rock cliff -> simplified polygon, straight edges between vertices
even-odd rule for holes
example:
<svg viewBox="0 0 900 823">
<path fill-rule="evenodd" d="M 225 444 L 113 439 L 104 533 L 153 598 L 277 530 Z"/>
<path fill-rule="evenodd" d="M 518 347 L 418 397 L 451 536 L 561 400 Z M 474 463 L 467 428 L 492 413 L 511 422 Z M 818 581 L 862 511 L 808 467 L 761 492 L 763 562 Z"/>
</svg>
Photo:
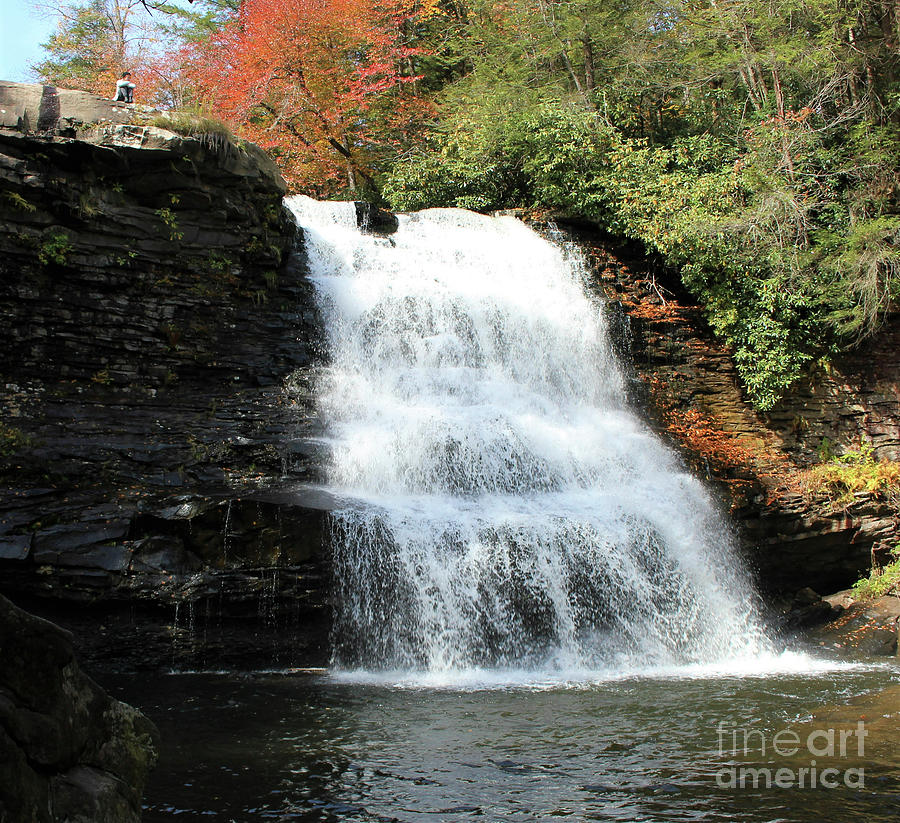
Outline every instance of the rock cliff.
<svg viewBox="0 0 900 823">
<path fill-rule="evenodd" d="M 862 492 L 839 504 L 809 489 L 805 472 L 824 450 L 859 449 L 861 442 L 871 443 L 878 457 L 896 459 L 900 453 L 900 321 L 894 318 L 864 352 L 851 353 L 799 384 L 770 414 L 757 414 L 745 399 L 728 348 L 715 339 L 699 308 L 680 288 L 676 276 L 656 265 L 639 249 L 608 239 L 599 240 L 595 228 L 573 223 L 569 228 L 589 258 L 601 290 L 618 310 L 619 334 L 633 368 L 633 398 L 646 410 L 662 433 L 681 449 L 694 469 L 717 489 L 744 546 L 744 552 L 764 589 L 774 595 L 791 594 L 806 586 L 824 594 L 845 587 L 866 573 L 873 559 L 883 558 L 900 541 L 900 511 L 877 494 Z"/>
<path fill-rule="evenodd" d="M 309 398 L 309 382 L 320 357 L 318 325 L 300 257 L 293 254 L 297 227 L 282 203 L 285 184 L 265 154 L 204 122 L 176 122 L 161 113 L 48 87 L 1 83 L 0 88 L 0 339 L 5 354 L 0 392 L 0 585 L 39 609 L 62 599 L 83 605 L 59 616 L 71 626 L 90 625 L 100 605 L 128 604 L 119 627 L 123 649 L 134 648 L 130 603 L 147 605 L 145 649 L 167 648 L 199 626 L 211 627 L 206 645 L 240 655 L 240 644 L 228 636 L 229 622 L 250 618 L 293 649 L 319 648 L 323 591 L 320 559 L 323 504 L 283 491 L 314 473 L 316 419 Z M 196 664 L 193 645 L 177 646 Z"/>
</svg>

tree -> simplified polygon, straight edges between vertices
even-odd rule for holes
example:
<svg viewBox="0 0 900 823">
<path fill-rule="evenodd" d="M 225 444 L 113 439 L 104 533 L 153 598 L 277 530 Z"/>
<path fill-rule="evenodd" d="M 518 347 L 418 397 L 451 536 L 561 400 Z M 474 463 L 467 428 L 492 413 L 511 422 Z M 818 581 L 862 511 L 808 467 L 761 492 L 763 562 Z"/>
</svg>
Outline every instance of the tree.
<svg viewBox="0 0 900 823">
<path fill-rule="evenodd" d="M 72 87 L 107 95 L 114 89 L 116 80 L 122 72 L 141 62 L 146 53 L 149 37 L 143 14 L 145 8 L 141 0 L 89 0 L 85 3 L 63 4 L 52 9 L 58 17 L 58 29 L 42 47 L 48 52 L 48 59 L 33 66 L 43 81 L 55 85 Z"/>
<path fill-rule="evenodd" d="M 376 188 L 375 177 L 383 164 L 411 139 L 429 108 L 416 86 L 420 78 L 416 63 L 423 50 L 416 45 L 416 25 L 422 9 L 410 0 L 273 0 L 245 0 L 236 15 L 205 43 L 197 44 L 198 81 L 214 111 L 239 126 L 243 134 L 273 152 L 290 184 L 323 194 Z"/>
<path fill-rule="evenodd" d="M 760 408 L 770 408 L 804 370 L 875 333 L 900 298 L 900 163 L 896 136 L 900 110 L 900 20 L 892 0 L 612 0 L 474 0 L 468 20 L 470 73 L 443 93 L 437 125 L 422 148 L 388 177 L 385 190 L 394 205 L 403 208 L 456 204 L 483 209 L 534 205 L 594 219 L 613 233 L 638 239 L 680 270 L 683 283 L 700 299 L 715 330 L 730 344 L 749 395 Z"/>
</svg>

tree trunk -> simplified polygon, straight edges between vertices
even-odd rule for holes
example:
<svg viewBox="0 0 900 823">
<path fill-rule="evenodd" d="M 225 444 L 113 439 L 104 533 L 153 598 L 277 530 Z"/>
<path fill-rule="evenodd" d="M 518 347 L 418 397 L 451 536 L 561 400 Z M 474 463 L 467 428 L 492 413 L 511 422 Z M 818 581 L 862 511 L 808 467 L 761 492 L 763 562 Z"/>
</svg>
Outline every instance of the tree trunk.
<svg viewBox="0 0 900 823">
<path fill-rule="evenodd" d="M 567 53 L 565 47 L 567 44 L 564 43 L 560 55 L 567 72 L 573 82 L 575 88 L 581 97 L 586 100 L 584 90 L 582 85 Z"/>
<path fill-rule="evenodd" d="M 593 45 L 589 34 L 585 30 L 581 38 L 582 46 L 585 82 L 585 87 L 589 92 L 593 92 L 596 87 L 596 77 L 594 64 Z"/>
<path fill-rule="evenodd" d="M 784 102 L 783 89 L 778 71 L 772 68 L 771 72 L 778 116 L 784 119 L 785 113 L 785 106 Z"/>
<path fill-rule="evenodd" d="M 348 186 L 351 193 L 355 195 L 357 190 L 357 185 L 356 176 L 352 160 L 350 149 L 349 137 L 345 135 L 343 143 L 345 151 L 346 163 Z"/>
<path fill-rule="evenodd" d="M 116 69 L 117 75 L 129 68 L 126 64 L 127 59 L 126 36 L 127 18 L 129 14 L 129 9 L 124 7 L 120 0 L 111 0 L 105 6 L 105 12 L 113 33 L 113 45 L 117 64 Z"/>
<path fill-rule="evenodd" d="M 851 106 L 855 108 L 859 105 L 859 79 L 855 71 L 851 71 L 848 78 L 847 90 Z M 848 40 L 852 48 L 857 49 L 857 43 L 856 33 L 853 27 L 848 27 Z"/>
<path fill-rule="evenodd" d="M 748 66 L 750 74 L 757 89 L 758 97 L 761 103 L 761 107 L 764 107 L 768 102 L 769 93 L 762 72 L 753 63 L 749 63 Z"/>
<path fill-rule="evenodd" d="M 751 102 L 756 110 L 760 110 L 763 106 L 764 102 L 760 97 L 755 84 L 752 70 L 749 65 L 745 64 L 739 70 L 741 78 L 746 89 Z"/>
</svg>

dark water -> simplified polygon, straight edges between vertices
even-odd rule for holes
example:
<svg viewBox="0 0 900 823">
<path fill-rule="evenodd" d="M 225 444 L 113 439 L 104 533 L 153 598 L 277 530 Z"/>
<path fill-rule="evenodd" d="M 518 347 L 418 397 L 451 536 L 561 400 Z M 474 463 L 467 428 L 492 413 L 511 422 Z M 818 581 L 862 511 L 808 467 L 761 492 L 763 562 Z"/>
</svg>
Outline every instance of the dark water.
<svg viewBox="0 0 900 823">
<path fill-rule="evenodd" d="M 476 675 L 468 684 L 396 685 L 299 673 L 189 674 L 118 679 L 108 685 L 149 714 L 159 725 L 163 738 L 162 758 L 146 793 L 145 820 L 314 821 L 614 820 L 619 821 L 895 821 L 900 815 L 900 704 L 900 669 L 888 664 L 775 673 L 728 676 L 714 672 L 679 671 L 614 677 L 600 682 L 540 684 L 520 675 L 520 685 L 486 687 Z M 730 787 L 727 767 L 785 768 L 793 780 L 788 787 Z M 847 736 L 844 756 L 835 744 L 832 756 L 815 756 L 808 751 L 811 731 L 834 732 L 836 745 L 842 728 Z M 839 770 L 826 776 L 837 788 L 799 786 L 799 769 L 812 766 L 819 771 L 830 766 Z M 782 754 L 772 752 L 772 734 L 793 728 L 802 746 L 794 756 L 782 737 Z M 861 717 L 867 723 L 863 757 L 852 733 Z M 747 755 L 735 729 L 751 731 Z M 827 736 L 812 741 L 817 752 L 827 746 Z M 785 668 L 809 669 L 808 665 L 793 663 Z"/>
</svg>

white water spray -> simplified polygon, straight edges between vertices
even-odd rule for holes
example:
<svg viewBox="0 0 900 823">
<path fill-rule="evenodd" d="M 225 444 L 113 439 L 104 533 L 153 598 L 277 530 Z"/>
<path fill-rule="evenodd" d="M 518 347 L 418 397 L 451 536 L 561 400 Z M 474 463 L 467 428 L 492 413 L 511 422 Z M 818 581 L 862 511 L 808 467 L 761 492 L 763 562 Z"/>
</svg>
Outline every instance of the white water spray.
<svg viewBox="0 0 900 823">
<path fill-rule="evenodd" d="M 301 197 L 288 201 L 300 223 L 330 346 L 331 364 L 319 388 L 320 411 L 329 424 L 333 450 L 328 487 L 353 504 L 332 514 L 336 589 L 335 662 L 339 667 L 444 672 L 484 667 L 559 671 L 716 661 L 755 653 L 767 646 L 725 528 L 703 487 L 625 404 L 623 375 L 610 346 L 601 305 L 586 294 L 584 265 L 576 253 L 551 243 L 512 218 L 490 218 L 459 210 L 432 210 L 400 217 L 400 230 L 389 239 L 359 233 L 353 203 L 320 203 Z"/>
</svg>

